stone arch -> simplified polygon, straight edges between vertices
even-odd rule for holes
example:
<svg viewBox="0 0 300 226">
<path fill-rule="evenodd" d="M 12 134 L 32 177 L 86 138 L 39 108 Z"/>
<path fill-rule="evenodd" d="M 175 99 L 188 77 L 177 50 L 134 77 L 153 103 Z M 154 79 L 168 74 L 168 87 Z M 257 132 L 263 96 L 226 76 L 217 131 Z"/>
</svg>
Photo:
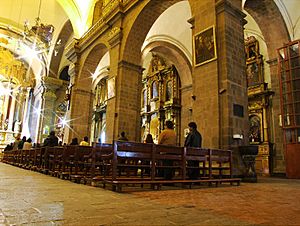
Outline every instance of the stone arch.
<svg viewBox="0 0 300 226">
<path fill-rule="evenodd" d="M 187 55 L 177 46 L 170 42 L 164 41 L 155 41 L 149 43 L 143 50 L 143 59 L 149 52 L 153 51 L 160 54 L 162 56 L 167 59 L 174 64 L 178 72 L 180 79 L 181 85 L 180 90 L 181 88 L 181 106 L 182 104 L 181 113 L 181 120 L 180 125 L 182 125 L 180 129 L 180 134 L 184 134 L 184 125 L 187 125 L 190 118 L 190 112 L 189 110 L 191 106 L 190 103 L 191 103 L 190 99 L 192 95 L 192 64 L 191 59 L 189 59 Z M 181 137 L 180 143 L 184 143 L 183 136 Z"/>
<path fill-rule="evenodd" d="M 53 53 L 52 53 L 49 70 L 49 76 L 52 77 L 58 77 L 59 75 L 59 69 L 60 63 L 62 59 L 64 51 L 65 46 L 67 43 L 73 32 L 73 28 L 70 20 L 66 21 L 55 42 L 55 45 Z M 58 45 L 57 42 L 60 42 Z"/>
<path fill-rule="evenodd" d="M 265 40 L 268 48 L 268 53 L 271 60 L 277 57 L 276 49 L 282 46 L 286 42 L 290 41 L 290 38 L 287 27 L 281 13 L 274 0 L 247 0 L 245 3 L 244 8 L 254 19 L 257 23 L 261 30 Z"/>
<path fill-rule="evenodd" d="M 77 83 L 79 82 L 81 88 L 82 88 L 88 91 L 91 91 L 92 87 L 92 75 L 95 71 L 100 61 L 105 54 L 105 53 L 109 51 L 107 47 L 108 46 L 103 43 L 98 43 L 96 44 L 89 49 L 92 49 L 88 52 L 87 56 L 82 58 L 83 62 L 84 62 L 79 74 Z"/>
<path fill-rule="evenodd" d="M 159 53 L 163 56 L 167 58 L 175 65 L 180 77 L 181 83 L 183 87 L 192 85 L 192 73 L 191 75 L 192 68 L 192 64 L 190 60 L 180 49 L 171 43 L 170 42 L 162 41 L 156 41 L 148 44 L 144 49 L 142 55 L 143 55 L 142 59 L 144 58 L 146 54 L 152 51 Z"/>
<path fill-rule="evenodd" d="M 127 40 L 124 44 L 123 49 L 121 52 L 121 58 L 125 61 L 138 65 L 140 64 L 141 54 L 141 48 L 150 29 L 154 23 L 162 13 L 166 10 L 171 6 L 183 0 L 171 0 L 167 1 L 148 1 L 142 8 L 137 16 L 133 21 L 134 21 L 132 25 L 128 34 L 124 34 L 124 40 Z"/>
</svg>

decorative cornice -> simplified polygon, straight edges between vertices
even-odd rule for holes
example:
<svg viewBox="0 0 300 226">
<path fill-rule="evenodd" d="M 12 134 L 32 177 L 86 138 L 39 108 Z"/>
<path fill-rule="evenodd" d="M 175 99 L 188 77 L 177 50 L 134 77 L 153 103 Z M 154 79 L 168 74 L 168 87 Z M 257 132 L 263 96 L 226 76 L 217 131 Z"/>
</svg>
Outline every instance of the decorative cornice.
<svg viewBox="0 0 300 226">
<path fill-rule="evenodd" d="M 108 17 L 109 15 L 113 13 L 113 11 L 117 10 L 122 8 L 122 2 L 118 0 L 110 0 L 110 1 L 104 8 L 103 6 L 102 13 L 104 18 Z"/>
<path fill-rule="evenodd" d="M 45 77 L 44 80 L 44 85 L 47 90 L 55 90 L 63 86 L 63 81 L 59 79 L 51 77 Z"/>
<path fill-rule="evenodd" d="M 72 89 L 72 93 L 83 95 L 88 96 L 89 95 L 93 95 L 93 92 L 91 91 L 85 90 L 78 87 L 75 87 Z"/>
<path fill-rule="evenodd" d="M 118 67 L 121 68 L 123 67 L 131 70 L 137 71 L 138 73 L 142 73 L 143 69 L 142 66 L 134 64 L 130 62 L 128 62 L 124 60 L 123 60 L 119 62 Z"/>
<path fill-rule="evenodd" d="M 220 0 L 216 2 L 216 13 L 219 14 L 225 11 L 231 14 L 232 16 L 240 18 L 244 25 L 245 22 L 244 18 L 246 17 L 246 14 L 244 13 L 239 9 L 234 6 L 227 0 Z"/>
<path fill-rule="evenodd" d="M 116 27 L 112 28 L 108 35 L 108 41 L 111 47 L 113 47 L 120 43 L 122 38 L 122 31 L 120 27 Z"/>
<path fill-rule="evenodd" d="M 65 55 L 67 59 L 71 61 L 72 63 L 76 63 L 79 58 L 79 45 L 78 47 L 79 41 L 77 39 L 73 39 L 71 43 L 66 47 Z"/>
</svg>

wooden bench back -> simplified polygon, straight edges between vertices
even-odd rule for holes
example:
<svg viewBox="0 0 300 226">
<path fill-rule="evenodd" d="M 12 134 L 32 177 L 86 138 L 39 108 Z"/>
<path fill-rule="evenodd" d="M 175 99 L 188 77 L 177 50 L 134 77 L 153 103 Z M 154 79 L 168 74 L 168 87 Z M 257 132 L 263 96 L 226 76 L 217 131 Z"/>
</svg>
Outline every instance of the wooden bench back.
<svg viewBox="0 0 300 226">
<path fill-rule="evenodd" d="M 190 160 L 203 161 L 208 161 L 210 153 L 210 149 L 201 148 L 191 147 L 186 147 L 186 160 Z"/>
</svg>

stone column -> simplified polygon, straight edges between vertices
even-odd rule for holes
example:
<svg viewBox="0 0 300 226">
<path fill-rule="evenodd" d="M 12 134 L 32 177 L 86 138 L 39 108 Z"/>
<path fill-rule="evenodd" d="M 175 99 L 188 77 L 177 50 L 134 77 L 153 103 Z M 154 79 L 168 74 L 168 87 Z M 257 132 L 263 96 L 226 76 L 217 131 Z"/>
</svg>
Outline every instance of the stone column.
<svg viewBox="0 0 300 226">
<path fill-rule="evenodd" d="M 13 126 L 13 122 L 15 113 L 16 101 L 16 95 L 18 95 L 14 92 L 12 92 L 11 95 L 12 95 L 12 99 L 9 111 L 8 126 L 8 130 L 12 131 Z"/>
<path fill-rule="evenodd" d="M 91 91 L 89 91 L 82 89 L 75 85 L 74 85 L 72 89 L 71 98 L 71 103 L 69 119 L 71 120 L 70 123 L 71 130 L 69 132 L 69 138 L 71 138 L 78 137 L 76 138 L 81 139 L 85 136 L 91 137 L 90 136 L 91 132 L 92 116 L 92 101 L 93 95 Z"/>
<path fill-rule="evenodd" d="M 4 125 L 6 118 L 7 120 L 7 115 L 9 108 L 8 110 L 9 104 L 9 99 L 10 97 L 7 93 L 4 98 L 4 103 L 5 109 L 3 113 L 3 123 Z M 10 89 L 10 87 L 6 88 L 9 89 Z"/>
<path fill-rule="evenodd" d="M 243 33 L 244 19 L 245 15 L 241 11 L 241 0 L 204 0 L 202 1 L 191 1 L 191 6 L 194 17 L 189 21 L 192 25 L 193 35 L 201 34 L 202 31 L 214 27 L 215 31 L 216 59 L 213 58 L 209 61 L 205 61 L 196 66 L 194 61 L 193 75 L 192 118 L 198 125 L 199 129 L 203 136 L 203 146 L 213 148 L 229 148 L 239 145 L 248 143 L 247 139 L 248 135 L 248 114 L 247 110 L 248 102 L 245 67 L 244 37 Z M 233 134 L 243 135 L 243 139 L 237 143 L 233 138 Z M 239 115 L 234 115 L 234 108 L 238 110 Z M 195 57 L 195 48 L 192 53 Z"/>
<path fill-rule="evenodd" d="M 28 113 L 29 105 L 28 107 L 29 103 L 29 97 L 31 88 L 27 88 L 24 90 L 25 94 L 25 101 L 22 117 L 22 136 L 29 136 L 30 132 L 29 129 L 28 120 L 29 116 Z"/>
<path fill-rule="evenodd" d="M 220 133 L 220 147 L 225 148 L 230 148 L 241 145 L 246 145 L 249 143 L 248 138 L 249 129 L 248 108 L 248 101 L 245 64 L 244 37 L 243 29 L 245 22 L 244 18 L 245 14 L 241 12 L 241 0 L 216 0 L 216 32 L 217 40 L 218 62 L 218 79 L 219 83 L 217 92 L 219 97 L 219 127 L 221 128 Z M 241 135 L 240 140 L 234 140 L 233 135 Z"/>
<path fill-rule="evenodd" d="M 117 26 L 115 26 L 108 35 L 108 38 L 110 46 L 110 55 L 111 59 L 110 72 L 110 77 L 115 77 L 115 97 L 108 100 L 107 111 L 107 129 L 108 142 L 118 138 L 120 132 L 125 131 L 129 140 L 134 141 L 140 141 L 140 107 L 142 83 L 142 67 L 120 59 L 120 44 L 122 37 L 122 30 Z"/>
<path fill-rule="evenodd" d="M 66 51 L 66 58 L 72 62 L 69 67 L 70 82 L 69 86 L 70 92 L 69 103 L 66 114 L 66 118 L 69 122 L 67 127 L 65 127 L 64 132 L 64 142 L 69 143 L 72 138 L 76 137 L 80 139 L 87 135 L 88 129 L 86 126 L 80 135 L 81 137 L 78 136 L 80 131 L 78 131 L 79 127 L 76 126 L 78 120 L 81 120 L 81 123 L 87 123 L 89 119 L 85 119 L 85 122 L 80 118 L 83 114 L 88 115 L 87 110 L 78 105 L 80 104 L 75 102 L 80 98 L 80 90 L 81 89 L 77 88 L 81 86 L 77 84 L 77 78 L 79 74 L 80 67 L 79 58 L 80 60 L 80 55 L 76 40 L 75 39 L 68 47 Z M 80 119 L 76 119 L 77 116 Z"/>
<path fill-rule="evenodd" d="M 118 74 L 116 78 L 116 89 L 115 108 L 114 133 L 113 135 L 115 140 L 121 131 L 125 131 L 129 140 L 134 141 L 140 141 L 140 100 L 142 85 L 141 67 L 139 65 L 135 65 L 125 61 L 120 61 L 118 68 Z M 109 105 L 111 103 L 108 103 L 107 127 L 109 127 L 111 113 L 109 109 L 113 110 L 113 106 Z"/>
<path fill-rule="evenodd" d="M 55 130 L 56 108 L 55 110 L 57 97 L 56 94 L 56 90 L 60 87 L 61 87 L 63 83 L 62 80 L 57 79 L 50 77 L 46 77 L 44 80 L 45 91 L 43 96 L 44 102 L 42 106 L 43 112 L 41 125 L 42 137 L 44 138 L 48 136 L 49 135 L 45 133 L 45 130 L 46 126 L 50 128 L 48 132 Z"/>
</svg>

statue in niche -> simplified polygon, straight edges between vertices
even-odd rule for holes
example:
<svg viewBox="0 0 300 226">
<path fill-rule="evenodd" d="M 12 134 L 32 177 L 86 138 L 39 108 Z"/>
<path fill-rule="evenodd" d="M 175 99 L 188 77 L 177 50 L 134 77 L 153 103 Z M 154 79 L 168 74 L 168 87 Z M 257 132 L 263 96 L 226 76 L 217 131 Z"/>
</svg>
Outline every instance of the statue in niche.
<svg viewBox="0 0 300 226">
<path fill-rule="evenodd" d="M 22 122 L 18 120 L 16 120 L 14 124 L 14 132 L 19 133 L 21 132 L 21 126 Z"/>
</svg>

